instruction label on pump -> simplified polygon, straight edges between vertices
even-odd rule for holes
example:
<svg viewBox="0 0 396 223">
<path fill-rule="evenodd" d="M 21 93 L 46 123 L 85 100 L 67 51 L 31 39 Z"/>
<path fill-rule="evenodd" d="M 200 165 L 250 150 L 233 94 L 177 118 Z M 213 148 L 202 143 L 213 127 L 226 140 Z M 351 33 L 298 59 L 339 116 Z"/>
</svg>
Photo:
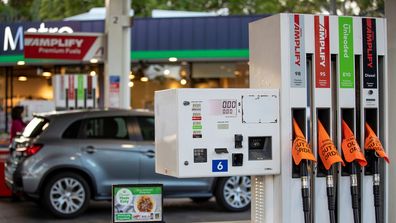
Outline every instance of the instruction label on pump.
<svg viewBox="0 0 396 223">
<path fill-rule="evenodd" d="M 329 16 L 314 16 L 315 42 L 315 70 L 316 88 L 330 88 L 330 46 L 329 41 L 330 37 L 329 28 Z"/>
<path fill-rule="evenodd" d="M 292 38 L 290 38 L 291 49 L 290 64 L 291 64 L 290 68 L 290 72 L 291 78 L 290 83 L 292 88 L 303 88 L 305 87 L 306 59 L 305 50 L 304 27 L 304 16 L 300 15 L 290 15 L 290 33 L 293 33 Z"/>
<path fill-rule="evenodd" d="M 340 55 L 339 53 L 340 63 L 340 88 L 354 88 L 354 59 L 353 36 L 353 21 L 352 17 L 339 17 L 339 49 Z"/>
<path fill-rule="evenodd" d="M 228 160 L 212 160 L 212 172 L 228 172 Z"/>
</svg>

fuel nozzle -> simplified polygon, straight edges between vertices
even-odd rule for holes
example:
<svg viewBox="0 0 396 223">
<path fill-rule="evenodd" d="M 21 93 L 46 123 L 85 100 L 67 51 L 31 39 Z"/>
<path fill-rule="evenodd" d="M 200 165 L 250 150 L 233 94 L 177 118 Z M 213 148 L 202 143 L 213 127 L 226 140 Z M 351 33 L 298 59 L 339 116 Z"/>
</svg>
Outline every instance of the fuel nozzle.
<svg viewBox="0 0 396 223">
<path fill-rule="evenodd" d="M 323 126 L 319 119 L 318 121 L 318 152 L 322 162 L 327 171 L 326 176 L 326 185 L 328 202 L 328 206 L 330 221 L 332 223 L 336 223 L 335 212 L 336 198 L 335 193 L 334 172 L 333 165 L 340 162 L 345 165 L 335 146 L 326 130 Z"/>
<path fill-rule="evenodd" d="M 368 123 L 365 124 L 366 133 L 365 146 L 365 150 L 371 151 L 374 150 L 377 157 L 376 157 L 373 162 L 374 167 L 373 180 L 373 187 L 374 203 L 376 219 L 376 223 L 378 223 L 382 222 L 381 213 L 382 213 L 381 204 L 380 178 L 379 163 L 379 158 L 383 158 L 389 165 L 390 161 L 384 149 L 382 144 L 377 136 Z"/>
<path fill-rule="evenodd" d="M 309 199 L 310 197 L 309 186 L 308 163 L 309 160 L 316 162 L 316 160 L 308 143 L 305 137 L 297 123 L 295 119 L 293 119 L 293 125 L 295 137 L 293 143 L 292 152 L 292 156 L 294 161 L 296 165 L 300 165 L 301 192 L 303 205 L 304 218 L 306 223 L 310 223 L 310 203 Z"/>
<path fill-rule="evenodd" d="M 360 223 L 359 206 L 359 195 L 358 174 L 360 171 L 360 167 L 366 166 L 367 162 L 358 144 L 353 132 L 344 120 L 342 122 L 342 127 L 343 139 L 341 145 L 344 157 L 347 163 L 351 163 L 350 181 L 351 183 L 351 194 L 352 206 L 354 218 L 355 223 Z"/>
</svg>

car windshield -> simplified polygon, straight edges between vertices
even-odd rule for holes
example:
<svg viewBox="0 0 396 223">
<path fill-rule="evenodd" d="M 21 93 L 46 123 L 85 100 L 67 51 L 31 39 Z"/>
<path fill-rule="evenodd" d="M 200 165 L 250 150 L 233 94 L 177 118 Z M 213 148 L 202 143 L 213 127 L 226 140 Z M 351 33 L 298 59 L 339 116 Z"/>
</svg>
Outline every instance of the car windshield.
<svg viewBox="0 0 396 223">
<path fill-rule="evenodd" d="M 34 117 L 25 128 L 22 134 L 24 137 L 28 138 L 32 138 L 37 136 L 45 130 L 48 126 L 48 120 L 45 119 L 40 117 Z"/>
</svg>

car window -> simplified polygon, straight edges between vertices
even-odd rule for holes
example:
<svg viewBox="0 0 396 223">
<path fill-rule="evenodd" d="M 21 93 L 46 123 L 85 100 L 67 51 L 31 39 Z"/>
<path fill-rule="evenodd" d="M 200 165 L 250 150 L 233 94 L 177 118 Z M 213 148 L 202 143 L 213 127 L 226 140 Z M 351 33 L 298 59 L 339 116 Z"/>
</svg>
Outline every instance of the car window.
<svg viewBox="0 0 396 223">
<path fill-rule="evenodd" d="M 154 141 L 155 137 L 155 127 L 154 122 L 155 124 L 154 117 L 146 117 L 142 116 L 137 118 L 143 140 L 148 141 Z"/>
<path fill-rule="evenodd" d="M 103 117 L 99 118 L 86 119 L 82 133 L 82 138 L 93 139 L 129 139 L 126 121 L 123 117 Z"/>
<path fill-rule="evenodd" d="M 25 128 L 22 134 L 24 137 L 29 138 L 33 138 L 39 135 L 40 134 L 48 127 L 49 121 L 43 118 L 39 117 L 34 117 L 28 124 Z"/>
<path fill-rule="evenodd" d="M 62 136 L 63 138 L 70 139 L 74 139 L 78 138 L 78 136 L 82 122 L 83 121 L 79 120 L 71 124 L 65 131 Z"/>
</svg>

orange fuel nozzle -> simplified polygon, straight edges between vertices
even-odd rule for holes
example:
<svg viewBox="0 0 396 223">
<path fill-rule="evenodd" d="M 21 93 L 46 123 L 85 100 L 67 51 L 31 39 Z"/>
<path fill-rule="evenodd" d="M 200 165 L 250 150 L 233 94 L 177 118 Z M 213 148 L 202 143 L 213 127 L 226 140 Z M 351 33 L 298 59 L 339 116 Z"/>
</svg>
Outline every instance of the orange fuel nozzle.
<svg viewBox="0 0 396 223">
<path fill-rule="evenodd" d="M 318 152 L 326 170 L 329 170 L 333 164 L 340 162 L 342 165 L 346 165 L 345 164 L 342 159 L 332 141 L 330 137 L 320 121 L 318 119 Z"/>
<path fill-rule="evenodd" d="M 351 129 L 349 127 L 344 120 L 342 121 L 343 137 L 342 143 L 341 145 L 344 156 L 346 161 L 350 163 L 356 160 L 361 167 L 362 165 L 362 167 L 367 165 L 367 162 L 364 156 Z"/>
<path fill-rule="evenodd" d="M 293 117 L 293 127 L 295 135 L 295 140 L 294 138 L 292 149 L 292 156 L 294 161 L 296 165 L 300 165 L 301 160 L 309 160 L 317 162 L 316 161 L 315 157 L 313 154 L 309 144 L 307 142 L 305 137 L 297 123 Z"/>
<path fill-rule="evenodd" d="M 366 129 L 366 134 L 367 136 L 365 140 L 365 150 L 375 150 L 376 154 L 381 158 L 384 158 L 389 165 L 390 161 L 388 157 L 388 156 L 384 150 L 384 149 L 379 139 L 375 133 L 370 126 L 366 123 L 365 125 Z"/>
</svg>

